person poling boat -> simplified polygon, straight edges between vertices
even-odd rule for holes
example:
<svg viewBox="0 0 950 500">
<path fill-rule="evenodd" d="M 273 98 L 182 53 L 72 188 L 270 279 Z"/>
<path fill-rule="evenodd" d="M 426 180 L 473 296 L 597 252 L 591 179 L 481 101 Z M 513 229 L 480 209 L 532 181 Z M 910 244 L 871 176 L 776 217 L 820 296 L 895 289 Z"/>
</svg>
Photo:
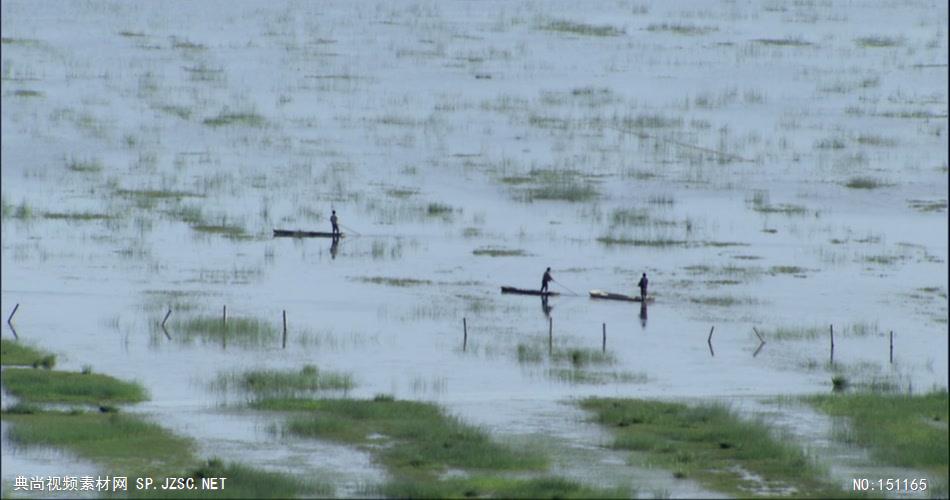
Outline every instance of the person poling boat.
<svg viewBox="0 0 950 500">
<path fill-rule="evenodd" d="M 542 283 L 540 291 L 542 293 L 548 292 L 548 283 L 554 279 L 551 275 L 551 269 L 552 268 L 548 267 L 545 272 L 542 278 Z"/>
<path fill-rule="evenodd" d="M 340 233 L 338 223 L 338 219 L 335 210 L 332 210 L 332 214 L 330 220 L 332 227 L 331 231 L 334 237 L 339 237 Z"/>
<path fill-rule="evenodd" d="M 647 294 L 648 281 L 647 277 L 644 272 L 637 285 L 640 289 L 640 293 L 641 301 L 645 301 Z"/>
</svg>

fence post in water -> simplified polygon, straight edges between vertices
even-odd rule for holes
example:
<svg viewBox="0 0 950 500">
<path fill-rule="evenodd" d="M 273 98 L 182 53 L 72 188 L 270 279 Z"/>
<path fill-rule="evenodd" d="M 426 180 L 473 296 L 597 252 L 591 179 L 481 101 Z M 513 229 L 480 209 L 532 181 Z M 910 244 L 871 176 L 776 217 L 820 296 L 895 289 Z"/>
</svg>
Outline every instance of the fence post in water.
<svg viewBox="0 0 950 500">
<path fill-rule="evenodd" d="M 834 344 L 833 325 L 829 325 L 830 331 L 830 363 L 834 364 L 833 363 L 834 359 Z"/>
<path fill-rule="evenodd" d="M 283 310 L 283 331 L 282 344 L 282 348 L 286 348 L 287 333 L 287 329 L 286 310 Z"/>
<path fill-rule="evenodd" d="M 168 318 L 172 312 L 172 310 L 170 307 L 164 318 L 161 324 L 162 328 L 164 329 Z"/>
<path fill-rule="evenodd" d="M 707 338 L 707 342 L 710 352 L 711 356 L 714 356 L 714 351 L 711 342 L 711 338 L 713 334 L 714 328 L 712 325 L 709 334 Z"/>
<path fill-rule="evenodd" d="M 893 364 L 893 331 L 890 331 L 889 338 L 890 336 L 890 353 L 889 360 L 890 358 L 890 363 Z"/>
<path fill-rule="evenodd" d="M 7 321 L 8 325 L 11 325 L 12 327 L 11 320 L 12 322 L 13 317 L 16 312 L 18 308 L 19 304 L 17 303 L 9 316 Z"/>
<path fill-rule="evenodd" d="M 602 352 L 605 353 L 606 349 L 606 323 L 602 323 Z"/>
<path fill-rule="evenodd" d="M 223 325 L 226 326 L 227 318 L 227 309 L 225 304 L 223 307 L 223 315 L 222 317 Z"/>
<path fill-rule="evenodd" d="M 465 352 L 467 348 L 467 322 L 465 317 L 463 317 L 463 352 Z"/>
</svg>

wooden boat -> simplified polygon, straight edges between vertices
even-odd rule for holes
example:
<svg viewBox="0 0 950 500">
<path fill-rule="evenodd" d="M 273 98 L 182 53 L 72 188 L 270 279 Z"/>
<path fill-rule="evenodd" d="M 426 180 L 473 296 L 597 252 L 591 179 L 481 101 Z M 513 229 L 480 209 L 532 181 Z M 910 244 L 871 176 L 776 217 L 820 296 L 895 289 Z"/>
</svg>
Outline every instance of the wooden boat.
<svg viewBox="0 0 950 500">
<path fill-rule="evenodd" d="M 273 237 L 292 237 L 296 238 L 315 237 L 332 238 L 336 236 L 331 232 L 320 232 L 296 230 L 273 229 Z M 340 233 L 335 237 L 344 238 L 344 233 Z"/>
<path fill-rule="evenodd" d="M 626 301 L 637 302 L 641 302 L 641 297 L 637 296 L 632 296 L 616 293 L 608 292 L 601 290 L 590 290 L 589 294 L 592 299 L 602 299 Z M 647 297 L 645 302 L 652 302 L 655 300 L 651 297 Z"/>
<path fill-rule="evenodd" d="M 549 296 L 554 296 L 561 295 L 557 292 L 546 292 L 542 293 L 537 289 L 522 289 L 514 287 L 502 286 L 501 289 L 501 293 L 506 294 L 514 294 L 529 295 L 542 296 L 540 295 Z"/>
</svg>

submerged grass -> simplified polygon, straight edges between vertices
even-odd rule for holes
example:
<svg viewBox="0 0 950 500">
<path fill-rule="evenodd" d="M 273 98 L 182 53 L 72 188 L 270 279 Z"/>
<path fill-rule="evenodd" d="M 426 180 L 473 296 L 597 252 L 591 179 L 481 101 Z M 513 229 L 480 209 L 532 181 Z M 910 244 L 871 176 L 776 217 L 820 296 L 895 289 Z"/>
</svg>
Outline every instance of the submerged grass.
<svg viewBox="0 0 950 500">
<path fill-rule="evenodd" d="M 196 485 L 201 485 L 202 478 L 226 478 L 222 488 L 217 490 L 204 489 L 186 490 L 150 490 L 144 496 L 140 490 L 133 492 L 133 496 L 164 498 L 300 498 L 306 496 L 333 497 L 335 490 L 330 483 L 302 479 L 284 474 L 260 470 L 234 463 L 226 464 L 217 458 L 209 460 L 204 464 L 180 476 L 194 479 Z"/>
<path fill-rule="evenodd" d="M 29 346 L 23 344 L 19 342 L 5 339 L 0 339 L 0 363 L 4 366 L 31 366 L 35 368 L 40 367 L 51 369 L 55 364 L 55 355 L 50 354 Z"/>
<path fill-rule="evenodd" d="M 502 183 L 515 186 L 523 186 L 514 189 L 515 197 L 522 201 L 531 202 L 539 200 L 576 202 L 585 202 L 593 200 L 601 196 L 594 183 L 584 174 L 576 170 L 564 169 L 532 169 L 523 176 L 507 176 L 500 179 Z"/>
<path fill-rule="evenodd" d="M 374 284 L 401 287 L 431 285 L 433 281 L 427 280 L 423 280 L 411 278 L 403 278 L 383 277 L 377 276 L 375 277 L 363 277 L 355 278 L 359 281 Z"/>
<path fill-rule="evenodd" d="M 217 340 L 225 344 L 233 342 L 242 346 L 258 346 L 277 339 L 279 333 L 273 324 L 256 318 L 228 317 L 226 324 L 221 316 L 197 316 L 180 321 L 170 322 L 168 329 L 173 333 L 178 332 L 184 335 L 177 335 L 173 338 L 189 341 L 198 338 L 208 341 Z"/>
<path fill-rule="evenodd" d="M 12 394 L 25 401 L 42 402 L 83 403 L 92 404 L 128 402 L 139 402 L 147 399 L 146 390 L 139 384 L 122 381 L 103 374 L 41 370 L 18 368 L 9 368 L 3 371 L 2 381 L 5 388 Z"/>
<path fill-rule="evenodd" d="M 520 249 L 511 249 L 491 247 L 481 247 L 476 249 L 472 253 L 476 256 L 502 257 L 523 256 L 531 255 L 524 250 Z"/>
<path fill-rule="evenodd" d="M 305 411 L 306 414 L 292 417 L 285 428 L 293 434 L 361 445 L 376 444 L 371 449 L 386 466 L 405 473 L 437 473 L 449 468 L 496 470 L 528 470 L 540 468 L 547 463 L 543 457 L 525 450 L 514 450 L 493 442 L 484 431 L 467 425 L 455 417 L 445 414 L 436 404 L 413 401 L 398 401 L 388 397 L 380 397 L 373 400 L 331 399 L 320 400 L 298 399 L 268 399 L 252 404 L 256 408 L 268 410 Z"/>
<path fill-rule="evenodd" d="M 593 25 L 565 20 L 554 20 L 544 25 L 542 29 L 548 31 L 562 32 L 581 35 L 606 37 L 623 35 L 624 31 L 613 26 L 607 25 Z"/>
<path fill-rule="evenodd" d="M 849 179 L 844 185 L 849 188 L 854 189 L 876 189 L 887 186 L 888 184 L 876 178 L 863 176 L 857 176 Z"/>
<path fill-rule="evenodd" d="M 614 448 L 642 452 L 649 463 L 673 469 L 674 477 L 694 479 L 709 488 L 734 496 L 764 495 L 774 491 L 782 491 L 797 496 L 814 496 L 837 497 L 844 493 L 824 478 L 823 474 L 800 448 L 774 439 L 765 423 L 742 420 L 723 406 L 691 407 L 683 404 L 631 399 L 589 398 L 581 402 L 582 408 L 594 412 L 599 423 L 612 429 L 615 435 Z M 749 476 L 746 471 L 761 476 L 761 481 Z"/>
<path fill-rule="evenodd" d="M 846 418 L 849 425 L 839 427 L 836 432 L 837 437 L 845 442 L 869 448 L 874 458 L 881 464 L 914 468 L 925 471 L 943 482 L 937 490 L 946 493 L 948 482 L 948 465 L 950 461 L 950 447 L 948 441 L 948 391 L 942 390 L 921 395 L 868 393 L 835 394 L 810 396 L 803 399 L 819 410 L 834 416 Z"/>
<path fill-rule="evenodd" d="M 313 365 L 305 365 L 300 371 L 254 370 L 239 374 L 233 373 L 219 375 L 214 387 L 224 390 L 234 386 L 257 395 L 268 395 L 292 393 L 303 391 L 332 390 L 348 390 L 353 388 L 355 384 L 351 375 L 325 371 L 321 371 Z"/>
</svg>

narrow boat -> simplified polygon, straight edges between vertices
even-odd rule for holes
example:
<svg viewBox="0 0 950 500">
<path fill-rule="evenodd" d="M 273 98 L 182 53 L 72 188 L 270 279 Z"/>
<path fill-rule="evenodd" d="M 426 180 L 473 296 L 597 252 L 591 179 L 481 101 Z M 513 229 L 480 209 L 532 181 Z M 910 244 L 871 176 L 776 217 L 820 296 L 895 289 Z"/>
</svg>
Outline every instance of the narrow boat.
<svg viewBox="0 0 950 500">
<path fill-rule="evenodd" d="M 537 289 L 524 289 L 513 287 L 505 286 L 501 286 L 501 293 L 506 294 L 513 294 L 530 295 L 541 296 L 539 295 L 548 296 L 554 296 L 561 295 L 557 292 L 546 292 L 542 293 Z"/>
<path fill-rule="evenodd" d="M 343 238 L 345 234 L 341 233 L 335 235 L 331 232 L 320 232 L 296 230 L 273 229 L 273 237 L 292 237 L 296 238 L 313 237 L 333 238 L 334 237 Z"/>
<path fill-rule="evenodd" d="M 590 297 L 594 299 L 602 299 L 626 301 L 637 302 L 641 302 L 641 297 L 637 296 L 632 296 L 616 293 L 608 292 L 601 290 L 589 290 Z M 651 297 L 647 297 L 646 302 L 653 302 L 655 298 Z"/>
</svg>

